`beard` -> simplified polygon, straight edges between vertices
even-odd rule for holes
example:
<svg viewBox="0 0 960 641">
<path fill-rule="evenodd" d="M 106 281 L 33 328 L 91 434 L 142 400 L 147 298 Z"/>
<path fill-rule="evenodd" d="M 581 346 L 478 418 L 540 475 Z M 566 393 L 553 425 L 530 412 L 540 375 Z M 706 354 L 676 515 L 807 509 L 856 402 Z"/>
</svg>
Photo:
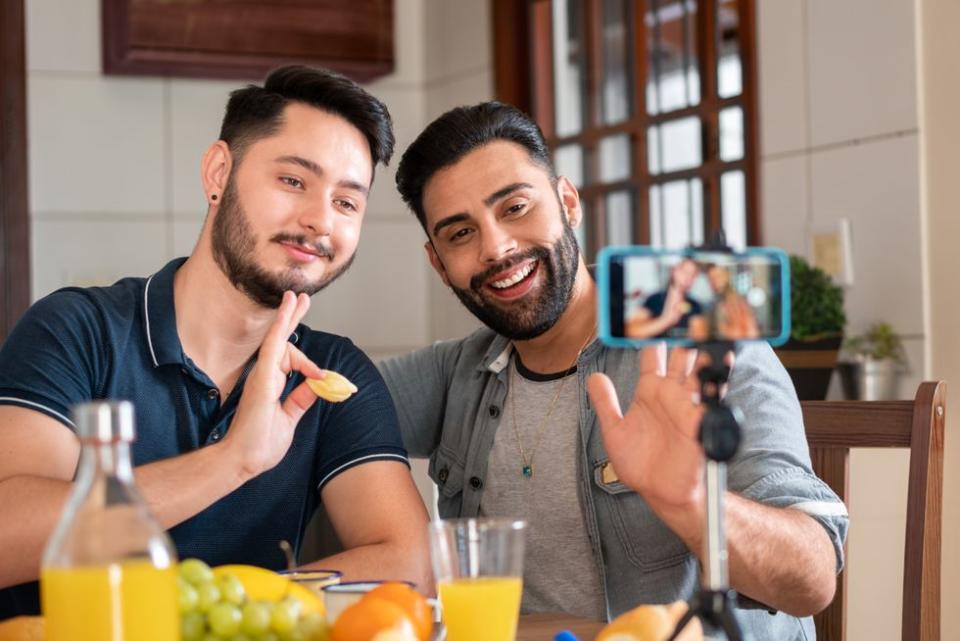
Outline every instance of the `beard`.
<svg viewBox="0 0 960 641">
<path fill-rule="evenodd" d="M 320 291 L 345 272 L 353 263 L 355 253 L 340 267 L 317 279 L 308 279 L 299 263 L 291 260 L 282 272 L 270 273 L 256 262 L 256 238 L 231 180 L 225 188 L 219 209 L 214 218 L 211 239 L 213 255 L 218 266 L 237 290 L 242 292 L 255 303 L 266 308 L 275 308 L 280 305 L 284 292 L 288 290 L 310 296 Z M 318 241 L 310 242 L 306 236 L 281 232 L 270 238 L 270 242 L 291 242 L 310 248 L 332 263 L 334 256 L 332 248 Z"/>
<path fill-rule="evenodd" d="M 535 247 L 501 262 L 472 277 L 469 288 L 464 289 L 451 285 L 451 289 L 467 309 L 479 320 L 495 332 L 512 340 L 528 340 L 539 336 L 553 327 L 566 309 L 572 294 L 579 261 L 579 249 L 574 231 L 561 213 L 564 229 L 562 235 L 552 247 Z M 538 260 L 538 269 L 543 271 L 543 286 L 538 296 L 526 298 L 512 303 L 508 310 L 499 306 L 484 289 L 484 283 L 493 276 L 515 265 L 531 259 Z"/>
</svg>

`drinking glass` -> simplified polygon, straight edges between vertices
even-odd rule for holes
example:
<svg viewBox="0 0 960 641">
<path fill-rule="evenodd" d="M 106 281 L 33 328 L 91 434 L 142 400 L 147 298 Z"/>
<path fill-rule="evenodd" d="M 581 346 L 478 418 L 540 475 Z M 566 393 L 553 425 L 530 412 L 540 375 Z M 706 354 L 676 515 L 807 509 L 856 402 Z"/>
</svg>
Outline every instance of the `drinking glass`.
<svg viewBox="0 0 960 641">
<path fill-rule="evenodd" d="M 521 602 L 525 523 L 521 520 L 486 518 L 433 521 L 430 526 L 431 555 L 448 641 L 514 641 Z"/>
</svg>

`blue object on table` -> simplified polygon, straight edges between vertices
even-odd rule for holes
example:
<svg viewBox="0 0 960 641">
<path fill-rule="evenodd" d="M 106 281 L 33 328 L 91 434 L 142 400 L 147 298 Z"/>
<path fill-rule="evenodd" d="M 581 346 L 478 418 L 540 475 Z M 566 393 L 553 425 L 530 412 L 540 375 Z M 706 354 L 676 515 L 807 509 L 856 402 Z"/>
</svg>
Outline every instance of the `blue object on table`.
<svg viewBox="0 0 960 641">
<path fill-rule="evenodd" d="M 579 641 L 578 637 L 571 632 L 572 631 L 564 630 L 556 634 L 553 641 Z"/>
</svg>

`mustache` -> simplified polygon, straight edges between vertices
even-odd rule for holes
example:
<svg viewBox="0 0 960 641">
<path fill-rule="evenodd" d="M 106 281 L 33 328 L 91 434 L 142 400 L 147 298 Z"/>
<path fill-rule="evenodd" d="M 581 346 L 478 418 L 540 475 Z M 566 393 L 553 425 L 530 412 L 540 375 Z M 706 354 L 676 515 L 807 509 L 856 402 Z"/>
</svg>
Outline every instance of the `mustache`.
<svg viewBox="0 0 960 641">
<path fill-rule="evenodd" d="M 320 241 L 309 241 L 305 235 L 281 232 L 274 235 L 269 239 L 273 242 L 285 242 L 297 244 L 309 249 L 322 257 L 334 259 L 336 254 L 332 248 Z"/>
<path fill-rule="evenodd" d="M 541 247 L 535 247 L 520 254 L 508 258 L 495 264 L 482 272 L 471 277 L 470 286 L 472 290 L 479 291 L 484 283 L 493 276 L 514 266 L 531 259 L 542 261 L 549 259 L 550 253 L 548 249 Z"/>
</svg>

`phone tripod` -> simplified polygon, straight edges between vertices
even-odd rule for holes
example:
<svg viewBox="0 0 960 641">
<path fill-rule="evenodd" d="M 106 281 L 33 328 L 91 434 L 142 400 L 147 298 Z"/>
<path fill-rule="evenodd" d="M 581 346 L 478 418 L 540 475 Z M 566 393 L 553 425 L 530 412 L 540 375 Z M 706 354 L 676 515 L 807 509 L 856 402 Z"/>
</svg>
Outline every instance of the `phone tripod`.
<svg viewBox="0 0 960 641">
<path fill-rule="evenodd" d="M 688 610 L 678 623 L 668 641 L 675 641 L 693 616 L 699 616 L 706 629 L 722 630 L 729 641 L 748 641 L 749 637 L 742 630 L 737 618 L 737 596 L 728 584 L 724 497 L 726 489 L 726 463 L 735 455 L 740 443 L 741 431 L 734 411 L 723 403 L 720 397 L 722 387 L 727 381 L 730 369 L 724 362 L 725 356 L 733 350 L 734 344 L 728 340 L 703 344 L 698 348 L 709 355 L 711 361 L 699 371 L 701 402 L 707 410 L 701 421 L 699 439 L 707 459 L 705 469 L 706 499 L 706 542 L 702 566 L 703 570 L 700 588 L 690 601 Z"/>
</svg>

